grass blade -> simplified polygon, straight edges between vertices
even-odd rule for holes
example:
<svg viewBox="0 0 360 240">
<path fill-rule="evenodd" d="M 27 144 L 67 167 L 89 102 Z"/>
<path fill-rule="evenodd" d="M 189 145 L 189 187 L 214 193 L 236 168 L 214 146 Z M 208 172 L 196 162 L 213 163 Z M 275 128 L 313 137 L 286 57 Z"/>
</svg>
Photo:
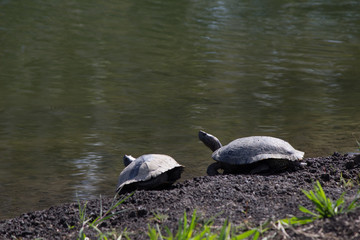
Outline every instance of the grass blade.
<svg viewBox="0 0 360 240">
<path fill-rule="evenodd" d="M 191 237 L 195 228 L 196 222 L 196 210 L 194 210 L 191 221 L 188 231 L 187 236 L 188 238 L 192 238 Z"/>
<path fill-rule="evenodd" d="M 304 225 L 312 222 L 318 218 L 312 217 L 293 217 L 291 218 L 287 218 L 278 220 L 277 222 L 279 222 L 283 225 L 288 225 L 286 226 L 293 225 Z"/>
<path fill-rule="evenodd" d="M 124 197 L 119 200 L 114 204 L 106 211 L 104 215 L 101 215 L 95 219 L 92 223 L 92 225 L 97 226 L 104 221 L 110 218 L 115 215 L 124 211 L 126 210 L 116 212 L 116 213 L 108 215 L 108 214 L 116 208 L 125 201 L 131 197 L 134 193 L 135 192 L 133 192 L 125 197 Z M 102 207 L 102 205 L 101 200 L 100 198 L 100 203 Z M 102 209 L 101 208 L 100 213 L 102 213 Z"/>
<path fill-rule="evenodd" d="M 258 232 L 258 230 L 254 228 L 242 233 L 242 234 L 236 236 L 235 238 L 236 240 L 240 240 L 245 239 L 253 235 L 257 232 Z"/>
<path fill-rule="evenodd" d="M 299 210 L 303 212 L 304 213 L 310 214 L 311 215 L 317 218 L 319 218 L 319 215 L 313 212 L 302 206 L 299 206 Z"/>
<path fill-rule="evenodd" d="M 221 240 L 226 240 L 229 236 L 231 226 L 232 225 L 228 223 L 228 219 L 227 221 L 226 219 L 220 231 L 220 234 L 218 238 L 216 239 Z"/>
</svg>

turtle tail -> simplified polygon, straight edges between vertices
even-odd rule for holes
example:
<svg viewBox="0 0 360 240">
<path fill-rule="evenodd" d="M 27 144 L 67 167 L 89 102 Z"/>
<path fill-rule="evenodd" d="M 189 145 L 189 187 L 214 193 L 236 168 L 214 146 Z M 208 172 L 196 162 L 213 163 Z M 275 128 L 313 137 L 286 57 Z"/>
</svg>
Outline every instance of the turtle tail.
<svg viewBox="0 0 360 240">
<path fill-rule="evenodd" d="M 135 160 L 137 160 L 135 158 L 130 155 L 124 155 L 123 160 L 123 164 L 124 162 L 125 168 L 127 166 Z"/>
<path fill-rule="evenodd" d="M 206 146 L 210 148 L 213 152 L 222 147 L 222 145 L 220 141 L 214 136 L 205 132 L 200 130 L 198 136 L 199 134 L 199 140 L 201 140 Z"/>
</svg>

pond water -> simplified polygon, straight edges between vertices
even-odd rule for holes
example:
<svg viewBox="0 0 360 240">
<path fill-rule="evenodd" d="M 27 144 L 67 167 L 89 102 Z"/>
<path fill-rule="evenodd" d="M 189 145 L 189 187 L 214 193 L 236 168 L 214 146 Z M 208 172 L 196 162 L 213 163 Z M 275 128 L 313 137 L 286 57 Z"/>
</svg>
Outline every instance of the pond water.
<svg viewBox="0 0 360 240">
<path fill-rule="evenodd" d="M 0 6 L 0 219 L 13 217 L 22 213 L 80 199 L 95 199 L 100 195 L 113 196 L 118 175 L 123 168 L 122 157 L 125 153 L 137 156 L 147 153 L 166 153 L 187 167 L 182 179 L 205 175 L 207 166 L 213 162 L 210 151 L 196 137 L 200 129 L 216 135 L 224 144 L 236 138 L 253 135 L 266 135 L 278 137 L 288 141 L 296 148 L 306 152 L 305 157 L 331 155 L 335 150 L 343 153 L 357 151 L 356 137 L 360 141 L 360 2 L 353 0 L 338 1 L 332 0 L 299 1 L 271 0 L 216 0 L 161 1 L 157 0 L 90 1 L 20 0 L 1 0 Z"/>
</svg>

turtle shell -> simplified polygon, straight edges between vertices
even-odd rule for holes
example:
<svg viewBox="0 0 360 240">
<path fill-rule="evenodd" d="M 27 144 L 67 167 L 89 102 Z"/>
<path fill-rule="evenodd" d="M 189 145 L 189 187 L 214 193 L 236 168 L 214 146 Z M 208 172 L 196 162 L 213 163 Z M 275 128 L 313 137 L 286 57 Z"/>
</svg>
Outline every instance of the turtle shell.
<svg viewBox="0 0 360 240">
<path fill-rule="evenodd" d="M 212 158 L 217 161 L 235 165 L 249 164 L 260 161 L 266 159 L 286 159 L 291 161 L 302 160 L 304 153 L 295 149 L 287 142 L 281 139 L 272 137 L 264 136 L 251 136 L 237 139 L 229 143 L 229 144 L 218 149 L 212 154 Z"/>
<path fill-rule="evenodd" d="M 143 184 L 144 187 L 145 188 L 152 188 L 150 187 L 155 184 L 158 185 L 165 181 L 169 180 L 167 176 L 164 177 L 164 173 L 173 170 L 178 169 L 181 173 L 183 166 L 179 164 L 171 157 L 167 155 L 159 154 L 148 154 L 141 156 L 129 164 L 120 174 L 118 180 L 117 188 L 117 192 L 121 190 L 124 186 L 129 185 L 135 185 L 134 188 L 136 188 L 136 184 Z M 162 175 L 161 179 L 157 178 Z M 174 181 L 177 179 L 170 179 Z M 178 173 L 174 175 L 179 175 Z M 144 183 L 149 183 L 145 185 Z M 151 182 L 152 180 L 154 184 Z"/>
</svg>

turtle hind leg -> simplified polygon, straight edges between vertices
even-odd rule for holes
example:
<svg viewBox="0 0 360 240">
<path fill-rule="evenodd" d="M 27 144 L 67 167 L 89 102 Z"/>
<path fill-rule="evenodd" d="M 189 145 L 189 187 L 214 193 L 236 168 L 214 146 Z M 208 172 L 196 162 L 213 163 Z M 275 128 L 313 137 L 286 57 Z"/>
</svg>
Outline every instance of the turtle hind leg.
<svg viewBox="0 0 360 240">
<path fill-rule="evenodd" d="M 289 161 L 286 159 L 264 159 L 264 160 L 254 163 L 253 163 L 249 172 L 251 174 L 274 174 L 282 171 L 289 167 Z"/>
<path fill-rule="evenodd" d="M 132 183 L 134 184 L 129 184 L 125 185 L 120 188 L 119 187 L 116 191 L 118 195 L 126 194 L 134 191 L 137 189 L 137 184 L 136 184 Z"/>
<path fill-rule="evenodd" d="M 211 164 L 210 164 L 207 169 L 207 173 L 209 176 L 213 176 L 221 174 L 217 171 L 222 168 L 221 165 L 221 163 L 220 162 L 216 162 Z"/>
<path fill-rule="evenodd" d="M 252 169 L 251 169 L 249 173 L 252 174 L 257 174 L 262 173 L 269 172 L 270 168 L 270 166 L 269 165 L 265 163 L 260 163 L 262 164 L 259 164 L 255 167 Z"/>
<path fill-rule="evenodd" d="M 181 175 L 184 170 L 184 167 L 177 167 L 173 169 L 172 169 L 167 172 L 167 180 L 166 182 L 170 184 L 172 184 L 176 181 L 181 178 Z"/>
</svg>

